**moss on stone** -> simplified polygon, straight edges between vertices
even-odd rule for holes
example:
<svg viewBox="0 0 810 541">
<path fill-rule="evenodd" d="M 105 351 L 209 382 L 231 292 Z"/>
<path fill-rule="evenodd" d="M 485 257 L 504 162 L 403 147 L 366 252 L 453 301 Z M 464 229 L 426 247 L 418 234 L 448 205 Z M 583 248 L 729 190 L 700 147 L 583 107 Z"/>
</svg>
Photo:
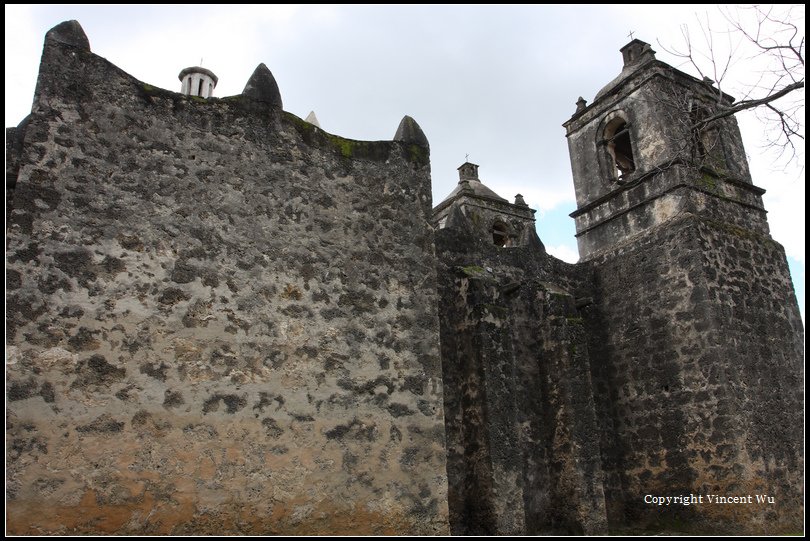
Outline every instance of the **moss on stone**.
<svg viewBox="0 0 810 541">
<path fill-rule="evenodd" d="M 703 172 L 700 178 L 696 182 L 698 186 L 704 189 L 712 192 L 716 192 L 718 188 L 717 178 L 714 176 L 706 172 Z"/>
<path fill-rule="evenodd" d="M 343 157 L 349 159 L 360 159 L 378 161 L 384 161 L 388 159 L 390 148 L 390 144 L 386 142 L 371 142 L 352 140 L 329 134 L 321 131 L 325 136 L 331 145 L 338 150 Z"/>
<path fill-rule="evenodd" d="M 340 149 L 341 154 L 346 158 L 352 158 L 355 151 L 355 146 L 352 141 L 334 136 L 332 141 L 335 146 Z"/>
<path fill-rule="evenodd" d="M 472 265 L 468 266 L 462 267 L 459 269 L 468 276 L 476 276 L 484 272 L 484 268 L 477 265 Z"/>
<path fill-rule="evenodd" d="M 779 247 L 778 243 L 769 237 L 731 223 L 726 223 L 715 220 L 704 219 L 704 222 L 733 236 L 742 239 L 765 244 L 771 247 Z"/>
<path fill-rule="evenodd" d="M 284 113 L 286 120 L 290 121 L 302 137 L 312 139 L 318 130 L 318 128 L 293 114 L 285 112 Z"/>
<path fill-rule="evenodd" d="M 429 164 L 429 152 L 427 148 L 416 144 L 410 144 L 407 148 L 407 154 L 406 156 L 409 161 L 420 167 L 422 167 Z"/>
<path fill-rule="evenodd" d="M 314 125 L 290 113 L 284 112 L 285 116 L 292 124 L 306 144 L 319 148 L 330 148 L 343 158 L 378 161 L 383 162 L 389 158 L 392 143 L 385 141 L 361 141 L 349 139 L 328 133 Z"/>
</svg>

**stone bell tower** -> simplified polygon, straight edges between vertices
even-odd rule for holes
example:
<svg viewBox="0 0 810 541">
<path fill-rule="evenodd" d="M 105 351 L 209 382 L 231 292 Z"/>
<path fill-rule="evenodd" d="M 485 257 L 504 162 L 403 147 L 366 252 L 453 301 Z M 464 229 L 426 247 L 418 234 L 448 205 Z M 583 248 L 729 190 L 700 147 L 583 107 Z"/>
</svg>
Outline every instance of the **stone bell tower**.
<svg viewBox="0 0 810 541">
<path fill-rule="evenodd" d="M 734 100 L 708 83 L 692 77 L 657 60 L 650 45 L 636 38 L 621 49 L 624 64 L 621 73 L 601 90 L 590 105 L 581 100 L 574 115 L 564 124 L 567 133 L 578 208 L 571 216 L 575 218 L 580 256 L 587 259 L 624 241 L 687 212 L 716 217 L 767 235 L 768 227 L 761 197 L 764 191 L 752 184 L 739 129 L 733 116 L 706 124 L 702 123 L 717 111 L 719 105 L 730 105 Z"/>
<path fill-rule="evenodd" d="M 656 529 L 689 528 L 702 532 L 777 533 L 801 531 L 803 512 L 803 328 L 783 248 L 770 237 L 760 188 L 753 185 L 737 123 L 732 116 L 708 122 L 720 107 L 734 102 L 707 81 L 696 79 L 658 60 L 648 43 L 635 39 L 621 49 L 623 64 L 621 73 L 598 93 L 590 105 L 580 98 L 575 114 L 565 123 L 578 207 L 574 214 L 581 260 L 594 270 L 595 283 L 593 302 L 582 308 L 590 335 L 589 352 L 600 430 L 606 506 L 611 530 L 630 524 Z M 658 507 L 645 502 L 645 495 L 765 495 L 777 496 L 778 505 L 701 505 Z"/>
</svg>

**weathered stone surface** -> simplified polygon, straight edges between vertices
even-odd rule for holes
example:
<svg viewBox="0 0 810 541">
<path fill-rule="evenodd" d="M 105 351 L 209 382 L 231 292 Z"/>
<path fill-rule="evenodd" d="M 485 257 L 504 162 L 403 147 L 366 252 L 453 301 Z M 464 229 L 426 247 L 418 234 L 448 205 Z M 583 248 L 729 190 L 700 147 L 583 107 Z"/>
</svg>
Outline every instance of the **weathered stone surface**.
<svg viewBox="0 0 810 541">
<path fill-rule="evenodd" d="M 243 90 L 242 95 L 261 102 L 267 103 L 273 107 L 282 108 L 282 101 L 278 85 L 271 72 L 264 63 L 260 63 L 254 71 Z"/>
<path fill-rule="evenodd" d="M 605 533 L 607 526 L 599 450 L 599 436 L 590 381 L 587 338 L 582 317 L 576 310 L 574 298 L 587 296 L 592 275 L 550 257 L 535 244 L 501 249 L 463 223 L 468 220 L 455 208 L 436 237 L 439 268 L 440 313 L 447 441 L 450 521 L 453 534 L 476 534 Z"/>
<path fill-rule="evenodd" d="M 591 355 L 592 374 L 602 433 L 602 451 L 609 522 L 616 528 L 702 532 L 773 533 L 793 531 L 801 522 L 802 402 L 802 329 L 782 248 L 768 238 L 726 223 L 689 216 L 591 264 L 599 279 L 594 303 L 584 309 Z M 667 494 L 772 495 L 780 502 L 778 507 L 766 505 L 701 505 L 660 508 L 643 503 L 644 494 Z"/>
<path fill-rule="evenodd" d="M 159 534 L 439 534 L 448 533 L 444 431 L 433 234 L 428 221 L 431 204 L 429 169 L 425 156 L 413 157 L 401 143 L 352 141 L 333 136 L 279 109 L 281 103 L 270 72 L 261 66 L 245 91 L 249 97 L 200 100 L 144 85 L 97 56 L 52 39 L 45 49 L 33 114 L 27 129 L 10 206 L 7 259 L 8 294 L 7 525 L 8 533 Z"/>
<path fill-rule="evenodd" d="M 47 32 L 46 37 L 46 41 L 52 40 L 61 44 L 78 48 L 86 51 L 90 51 L 90 43 L 83 29 L 77 20 L 71 20 L 60 23 Z"/>
<path fill-rule="evenodd" d="M 535 231 L 533 213 L 526 205 L 512 204 L 479 182 L 476 164 L 466 163 L 459 168 L 460 184 L 433 212 L 439 269 L 440 318 L 448 457 L 449 504 L 451 532 L 464 535 L 502 535 L 556 533 L 605 533 L 607 525 L 599 450 L 599 436 L 590 377 L 587 335 L 574 298 L 591 296 L 593 274 L 548 256 Z"/>
</svg>

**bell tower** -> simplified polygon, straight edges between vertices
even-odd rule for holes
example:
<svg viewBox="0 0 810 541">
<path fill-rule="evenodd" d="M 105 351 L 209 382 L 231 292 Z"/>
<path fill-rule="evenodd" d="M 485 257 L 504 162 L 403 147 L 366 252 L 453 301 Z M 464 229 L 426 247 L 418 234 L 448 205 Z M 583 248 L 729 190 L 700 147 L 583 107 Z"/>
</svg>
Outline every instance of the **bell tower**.
<svg viewBox="0 0 810 541">
<path fill-rule="evenodd" d="M 654 529 L 689 528 L 701 532 L 780 533 L 800 530 L 803 519 L 803 328 L 783 248 L 770 237 L 761 189 L 753 185 L 735 118 L 717 114 L 734 100 L 708 82 L 690 76 L 656 59 L 654 51 L 644 41 L 634 40 L 622 48 L 622 72 L 598 93 L 590 105 L 580 98 L 574 115 L 565 123 L 578 208 L 573 214 L 582 264 L 594 273 L 593 297 L 583 302 L 582 313 L 589 336 L 589 361 L 600 431 L 605 500 L 610 530 L 629 526 Z M 777 510 L 755 505 L 722 508 L 704 501 L 704 505 L 659 507 L 644 501 L 645 495 L 754 495 L 763 492 L 782 502 Z"/>
<path fill-rule="evenodd" d="M 478 165 L 467 161 L 458 167 L 459 181 L 452 193 L 433 209 L 432 222 L 437 229 L 444 228 L 456 210 L 461 214 L 476 233 L 477 237 L 486 243 L 501 247 L 509 247 L 524 246 L 531 243 L 541 244 L 535 230 L 535 210 L 529 207 L 520 193 L 516 195 L 513 203 L 500 196 L 479 180 Z"/>
<path fill-rule="evenodd" d="M 764 191 L 752 184 L 738 127 L 733 115 L 708 122 L 724 106 L 733 103 L 733 98 L 721 92 L 707 80 L 696 79 L 658 60 L 649 44 L 635 38 L 621 49 L 623 64 L 622 72 L 601 90 L 589 106 L 581 97 L 574 115 L 564 124 L 567 134 L 578 209 L 571 215 L 575 219 L 580 256 L 585 260 L 614 247 L 639 234 L 688 212 L 719 217 L 767 236 L 768 228 L 761 198 Z"/>
</svg>

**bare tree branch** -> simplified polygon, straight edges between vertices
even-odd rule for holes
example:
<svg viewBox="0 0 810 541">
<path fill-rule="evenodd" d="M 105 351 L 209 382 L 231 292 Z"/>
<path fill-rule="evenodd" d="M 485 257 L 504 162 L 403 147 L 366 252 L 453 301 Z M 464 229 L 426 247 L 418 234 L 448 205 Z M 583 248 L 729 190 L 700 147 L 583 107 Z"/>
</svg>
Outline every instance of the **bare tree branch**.
<svg viewBox="0 0 810 541">
<path fill-rule="evenodd" d="M 803 31 L 804 5 L 774 5 L 765 7 L 756 5 L 747 7 L 719 8 L 728 26 L 720 31 L 707 13 L 696 15 L 697 32 L 691 32 L 687 25 L 681 25 L 682 44 L 674 46 L 659 45 L 668 53 L 680 59 L 705 82 L 700 115 L 695 115 L 692 101 L 669 105 L 680 108 L 680 118 L 691 118 L 691 130 L 699 132 L 710 128 L 712 124 L 744 111 L 754 111 L 763 126 L 762 133 L 766 146 L 790 162 L 795 160 L 803 169 L 804 113 L 804 61 L 805 39 Z M 730 103 L 727 94 L 736 94 L 740 97 L 736 102 Z M 714 105 L 707 109 L 705 101 L 711 95 Z"/>
<path fill-rule="evenodd" d="M 735 114 L 742 111 L 766 105 L 781 116 L 786 115 L 769 104 L 788 94 L 805 86 L 803 80 L 791 84 L 772 94 L 760 99 L 753 99 L 740 101 L 729 107 L 724 108 L 721 112 L 715 114 L 699 122 L 693 126 L 696 129 L 701 129 L 707 125 L 715 121 Z M 796 132 L 790 132 L 794 135 L 798 135 Z"/>
</svg>

